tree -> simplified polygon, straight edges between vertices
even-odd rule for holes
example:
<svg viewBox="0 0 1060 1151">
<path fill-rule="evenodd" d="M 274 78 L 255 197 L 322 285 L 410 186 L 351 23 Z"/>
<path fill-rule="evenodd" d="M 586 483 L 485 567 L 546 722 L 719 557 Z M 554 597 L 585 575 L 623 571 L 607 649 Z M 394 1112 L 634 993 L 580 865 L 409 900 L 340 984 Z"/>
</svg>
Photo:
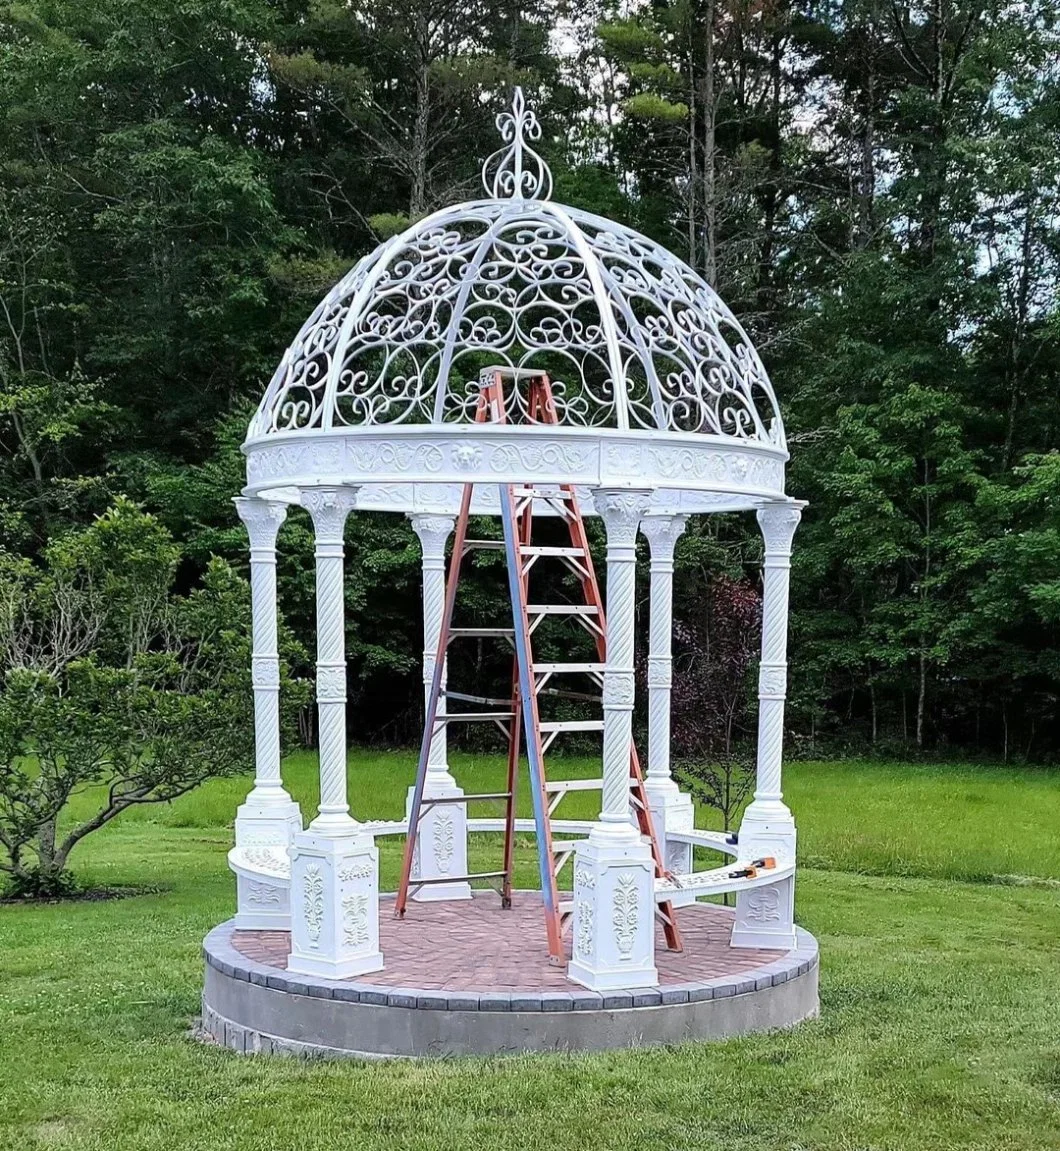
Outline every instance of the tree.
<svg viewBox="0 0 1060 1151">
<path fill-rule="evenodd" d="M 6 554 L 0 564 L 0 813 L 0 865 L 14 894 L 39 896 L 66 893 L 75 885 L 67 870 L 71 852 L 80 841 L 134 805 L 173 800 L 212 777 L 247 773 L 253 762 L 253 702 L 250 678 L 249 588 L 222 560 L 211 561 L 201 586 L 184 596 L 173 596 L 173 579 L 179 552 L 163 527 L 128 501 L 120 501 L 89 528 L 60 538 L 47 548 L 42 568 Z M 300 654 L 284 632 L 284 735 L 291 736 L 293 714 L 308 695 L 306 684 L 287 675 L 289 657 Z"/>
<path fill-rule="evenodd" d="M 754 783 L 753 760 L 747 757 L 744 742 L 749 734 L 752 697 L 751 672 L 757 659 L 761 620 L 761 598 L 749 582 L 720 575 L 712 580 L 703 601 L 702 615 L 677 621 L 674 628 L 674 653 L 671 726 L 676 772 L 698 799 L 719 811 L 728 830 Z"/>
</svg>

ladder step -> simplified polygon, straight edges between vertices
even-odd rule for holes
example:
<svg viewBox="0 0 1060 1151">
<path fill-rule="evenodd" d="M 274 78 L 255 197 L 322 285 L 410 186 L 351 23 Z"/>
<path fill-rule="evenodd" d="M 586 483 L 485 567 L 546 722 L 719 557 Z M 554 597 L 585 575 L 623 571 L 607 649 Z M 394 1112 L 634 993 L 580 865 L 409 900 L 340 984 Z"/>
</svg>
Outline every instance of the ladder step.
<svg viewBox="0 0 1060 1151">
<path fill-rule="evenodd" d="M 584 616 L 599 615 L 599 608 L 594 605 L 570 604 L 543 604 L 539 605 L 527 604 L 527 612 L 531 615 L 565 615 Z"/>
<path fill-rule="evenodd" d="M 464 702 L 483 704 L 489 706 L 510 708 L 511 699 L 478 696 L 446 690 L 440 693 L 444 698 Z"/>
<path fill-rule="evenodd" d="M 494 793 L 484 793 L 434 797 L 424 797 L 421 801 L 421 806 L 425 807 L 443 804 L 461 804 L 481 801 L 507 799 L 511 797 L 511 792 L 496 792 Z"/>
<path fill-rule="evenodd" d="M 503 540 L 476 540 L 464 539 L 464 550 L 504 550 L 505 544 Z"/>
<path fill-rule="evenodd" d="M 514 637 L 514 628 L 496 627 L 498 628 L 451 628 L 449 632 L 450 640 L 458 638 Z"/>
<path fill-rule="evenodd" d="M 508 874 L 502 870 L 451 876 L 447 875 L 433 878 L 416 878 L 411 880 L 410 886 L 414 888 L 421 886 L 433 884 L 463 882 L 479 879 L 503 878 Z"/>
<path fill-rule="evenodd" d="M 563 791 L 581 791 L 600 790 L 603 785 L 603 778 L 591 778 L 587 779 L 553 780 L 546 781 L 546 791 L 552 793 Z"/>
<path fill-rule="evenodd" d="M 586 553 L 584 548 L 573 547 L 534 545 L 521 545 L 519 549 L 520 554 L 524 556 L 576 557 L 584 557 Z"/>
<path fill-rule="evenodd" d="M 587 663 L 535 663 L 532 669 L 535 674 L 604 674 L 607 664 L 598 662 L 589 662 Z"/>
<path fill-rule="evenodd" d="M 505 711 L 449 713 L 435 717 L 435 723 L 444 724 L 455 722 L 485 722 L 497 720 L 509 720 L 514 717 L 514 712 L 509 710 Z"/>
<path fill-rule="evenodd" d="M 604 720 L 546 721 L 538 724 L 542 733 L 582 732 L 602 732 L 604 728 Z"/>
</svg>

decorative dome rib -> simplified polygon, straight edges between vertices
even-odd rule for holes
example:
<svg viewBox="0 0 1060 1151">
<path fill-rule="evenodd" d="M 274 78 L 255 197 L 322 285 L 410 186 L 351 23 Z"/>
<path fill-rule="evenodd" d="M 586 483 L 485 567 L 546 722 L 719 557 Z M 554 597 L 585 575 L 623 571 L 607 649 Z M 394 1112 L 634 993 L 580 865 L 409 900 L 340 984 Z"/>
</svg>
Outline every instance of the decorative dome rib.
<svg viewBox="0 0 1060 1151">
<path fill-rule="evenodd" d="M 488 198 L 445 208 L 413 225 L 358 262 L 317 307 L 283 357 L 248 432 L 248 441 L 277 434 L 398 423 L 458 424 L 473 421 L 480 373 L 490 367 L 544 371 L 551 375 L 561 424 L 698 433 L 784 449 L 784 434 L 776 399 L 765 368 L 740 324 L 710 286 L 697 273 L 648 237 L 595 215 L 550 202 L 552 174 L 528 144 L 541 130 L 518 90 L 512 111 L 497 117 L 505 145 L 482 168 Z M 510 421 L 530 422 L 525 390 L 517 380 L 511 391 Z"/>
</svg>

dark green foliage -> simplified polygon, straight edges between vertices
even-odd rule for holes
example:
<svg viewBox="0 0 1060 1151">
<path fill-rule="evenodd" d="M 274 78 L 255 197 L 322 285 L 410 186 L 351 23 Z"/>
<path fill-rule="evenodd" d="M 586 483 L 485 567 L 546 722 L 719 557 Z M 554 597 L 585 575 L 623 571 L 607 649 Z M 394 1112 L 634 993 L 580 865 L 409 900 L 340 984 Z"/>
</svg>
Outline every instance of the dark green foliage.
<svg viewBox="0 0 1060 1151">
<path fill-rule="evenodd" d="M 222 559 L 211 560 L 198 587 L 185 597 L 171 594 L 179 552 L 165 528 L 127 501 L 121 501 L 87 529 L 62 536 L 48 547 L 41 567 L 0 552 L 0 868 L 15 894 L 60 895 L 71 889 L 66 863 L 75 844 L 131 806 L 174 800 L 212 776 L 247 774 L 253 767 L 253 703 L 250 679 L 249 587 Z M 284 734 L 290 744 L 295 714 L 308 697 L 307 684 L 288 675 L 290 659 L 302 653 L 283 630 Z M 72 821 L 67 805 L 86 793 L 92 797 L 91 814 Z"/>
<path fill-rule="evenodd" d="M 789 490 L 811 502 L 795 545 L 790 732 L 800 747 L 883 745 L 901 752 L 947 748 L 1030 758 L 1056 755 L 1060 636 L 1057 587 L 1060 423 L 1060 80 L 1053 6 L 953 0 L 898 6 L 855 0 L 824 6 L 685 0 L 637 7 L 477 0 L 471 4 L 234 0 L 25 0 L 0 4 L 0 546 L 39 565 L 53 544 L 125 494 L 147 505 L 180 545 L 173 577 L 179 593 L 199 587 L 213 555 L 244 566 L 246 541 L 229 502 L 242 485 L 242 430 L 283 348 L 329 285 L 374 244 L 439 205 L 476 195 L 478 165 L 495 144 L 492 117 L 519 81 L 541 115 L 558 198 L 627 222 L 671 246 L 715 284 L 762 347 L 783 405 L 792 448 Z M 364 740 L 415 742 L 421 719 L 418 543 L 403 519 L 353 516 L 349 525 L 348 636 L 352 731 Z M 719 577 L 757 579 L 758 533 L 747 518 L 697 524 L 678 548 L 678 619 L 702 619 Z M 313 540 L 304 516 L 294 512 L 280 534 L 282 604 L 307 649 L 313 642 Z M 482 619 L 504 615 L 504 586 L 484 559 L 469 578 L 462 609 Z M 506 661 L 480 652 L 454 671 L 505 683 Z"/>
</svg>

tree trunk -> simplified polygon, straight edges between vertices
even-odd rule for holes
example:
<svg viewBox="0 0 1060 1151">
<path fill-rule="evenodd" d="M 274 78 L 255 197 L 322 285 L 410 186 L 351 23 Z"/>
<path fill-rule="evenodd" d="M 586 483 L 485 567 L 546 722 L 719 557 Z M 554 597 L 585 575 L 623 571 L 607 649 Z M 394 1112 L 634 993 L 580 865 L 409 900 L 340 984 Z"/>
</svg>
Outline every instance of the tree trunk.
<svg viewBox="0 0 1060 1151">
<path fill-rule="evenodd" d="M 857 195 L 857 217 L 856 248 L 866 249 L 871 242 L 874 231 L 874 210 L 875 168 L 874 163 L 875 141 L 876 62 L 874 49 L 871 45 L 866 54 L 866 73 L 863 97 L 864 102 Z"/>
<path fill-rule="evenodd" d="M 427 176 L 429 144 L 430 92 L 429 80 L 431 60 L 429 31 L 425 15 L 420 11 L 417 16 L 417 33 L 419 56 L 415 82 L 416 94 L 416 110 L 413 123 L 410 160 L 411 178 L 410 201 L 410 218 L 417 219 L 425 214 L 427 207 Z"/>
<path fill-rule="evenodd" d="M 715 84 L 715 59 L 714 36 L 716 16 L 716 0 L 707 0 L 705 7 L 705 47 L 703 73 L 703 93 L 702 104 L 704 125 L 702 169 L 703 229 L 703 252 L 702 271 L 704 279 L 712 287 L 717 287 L 718 272 L 717 257 L 716 125 L 717 111 Z"/>
</svg>

